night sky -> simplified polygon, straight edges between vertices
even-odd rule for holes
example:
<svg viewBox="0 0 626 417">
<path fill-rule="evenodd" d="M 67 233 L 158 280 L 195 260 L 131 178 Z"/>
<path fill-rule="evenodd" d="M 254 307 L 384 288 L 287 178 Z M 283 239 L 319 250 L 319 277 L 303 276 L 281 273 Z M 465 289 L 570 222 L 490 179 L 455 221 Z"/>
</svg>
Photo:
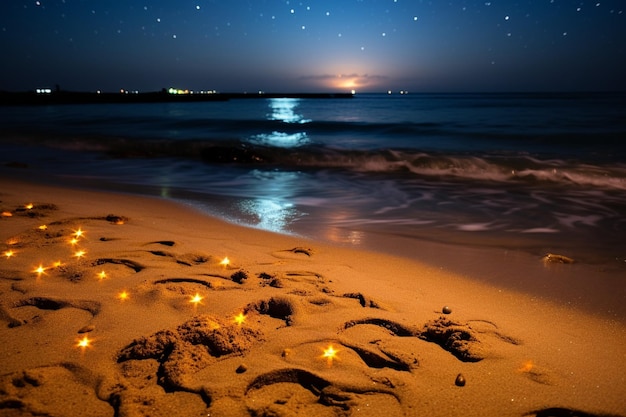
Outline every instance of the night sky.
<svg viewBox="0 0 626 417">
<path fill-rule="evenodd" d="M 1 0 L 0 5 L 0 90 L 19 91 L 60 85 L 63 90 L 98 91 L 140 90 L 154 91 L 169 87 L 227 92 L 303 92 L 336 91 L 379 92 L 406 90 L 413 92 L 546 91 L 626 91 L 626 2 L 622 0 L 606 1 L 535 0 L 529 1 L 312 0 L 308 1 L 240 0 L 124 0 L 120 1 L 70 0 Z"/>
</svg>

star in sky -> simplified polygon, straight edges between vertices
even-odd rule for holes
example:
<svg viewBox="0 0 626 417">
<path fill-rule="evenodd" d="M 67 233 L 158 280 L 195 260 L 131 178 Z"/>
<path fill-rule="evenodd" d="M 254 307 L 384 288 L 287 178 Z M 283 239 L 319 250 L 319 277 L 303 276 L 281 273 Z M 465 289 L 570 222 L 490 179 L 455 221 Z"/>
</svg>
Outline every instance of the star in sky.
<svg viewBox="0 0 626 417">
<path fill-rule="evenodd" d="M 0 45 L 10 59 L 0 70 L 0 89 L 11 90 L 58 84 L 68 88 L 83 90 L 154 90 L 172 86 L 223 91 L 320 91 L 353 89 L 377 91 L 404 89 L 414 91 L 457 91 L 571 89 L 624 89 L 626 22 L 622 3 L 616 0 L 599 2 L 550 0 L 532 2 L 462 1 L 443 2 L 398 0 L 290 1 L 261 0 L 252 2 L 243 0 L 147 1 L 138 0 L 95 2 L 60 0 L 25 0 L 0 3 Z"/>
</svg>

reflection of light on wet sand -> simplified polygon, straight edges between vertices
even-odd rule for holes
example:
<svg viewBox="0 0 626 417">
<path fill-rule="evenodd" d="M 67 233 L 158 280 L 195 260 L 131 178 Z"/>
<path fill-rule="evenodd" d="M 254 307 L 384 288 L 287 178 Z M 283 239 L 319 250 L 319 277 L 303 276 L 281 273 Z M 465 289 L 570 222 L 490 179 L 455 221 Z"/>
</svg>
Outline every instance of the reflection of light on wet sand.
<svg viewBox="0 0 626 417">
<path fill-rule="evenodd" d="M 265 230 L 276 232 L 286 232 L 292 218 L 295 217 L 296 211 L 293 207 L 293 204 L 276 199 L 257 199 L 253 200 L 246 200 L 240 203 L 242 212 L 253 215 L 259 220 L 255 226 Z"/>
<path fill-rule="evenodd" d="M 242 213 L 253 216 L 256 222 L 251 225 L 266 230 L 282 233 L 288 233 L 290 224 L 298 217 L 304 214 L 297 210 L 293 202 L 293 197 L 294 191 L 298 189 L 301 178 L 301 173 L 293 172 L 271 172 L 256 170 L 249 172 L 254 180 L 255 187 L 251 194 L 257 197 L 240 201 L 239 208 Z"/>
<path fill-rule="evenodd" d="M 350 213 L 346 211 L 335 211 L 330 214 L 327 228 L 324 232 L 325 239 L 337 243 L 348 243 L 352 245 L 361 245 L 363 242 L 365 234 L 361 231 L 339 226 L 337 225 L 344 225 L 352 222 L 354 216 Z"/>
<path fill-rule="evenodd" d="M 329 226 L 325 232 L 325 238 L 331 242 L 340 243 L 348 243 L 352 245 L 357 246 L 362 244 L 365 236 L 364 232 L 355 230 L 345 230 L 339 227 L 333 226 Z"/>
</svg>

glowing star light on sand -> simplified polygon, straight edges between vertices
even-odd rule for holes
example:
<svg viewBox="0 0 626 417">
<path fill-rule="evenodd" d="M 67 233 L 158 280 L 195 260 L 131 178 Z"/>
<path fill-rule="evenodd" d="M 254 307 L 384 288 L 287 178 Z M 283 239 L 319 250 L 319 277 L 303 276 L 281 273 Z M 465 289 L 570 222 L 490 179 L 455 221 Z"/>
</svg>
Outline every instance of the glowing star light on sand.
<svg viewBox="0 0 626 417">
<path fill-rule="evenodd" d="M 86 255 L 86 251 L 82 250 L 78 250 L 74 253 L 74 257 L 78 258 L 82 258 L 83 257 Z"/>
<path fill-rule="evenodd" d="M 35 272 L 38 276 L 39 277 L 46 272 L 46 268 L 42 266 L 44 265 L 40 265 L 34 269 L 33 272 L 34 274 Z"/>
<path fill-rule="evenodd" d="M 228 257 L 224 257 L 224 258 L 220 263 L 220 265 L 224 266 L 228 266 L 230 263 L 230 261 Z"/>
<path fill-rule="evenodd" d="M 73 234 L 74 237 L 78 239 L 79 238 L 84 237 L 84 233 L 86 233 L 80 228 L 76 230 L 75 230 Z"/>
<path fill-rule="evenodd" d="M 15 252 L 11 250 L 6 250 L 8 251 L 3 252 L 3 256 L 4 256 L 8 259 L 14 256 L 15 254 Z"/>
<path fill-rule="evenodd" d="M 98 278 L 101 280 L 107 277 L 107 275 L 105 271 L 102 271 L 98 273 Z"/>
<path fill-rule="evenodd" d="M 83 338 L 78 341 L 76 346 L 84 350 L 86 348 L 91 346 L 91 340 L 86 336 L 83 337 Z"/>
<path fill-rule="evenodd" d="M 323 353 L 322 358 L 326 360 L 329 366 L 332 365 L 333 360 L 335 360 L 339 358 L 337 356 L 338 350 L 333 347 L 333 345 L 329 345 L 326 349 L 323 350 Z"/>
<path fill-rule="evenodd" d="M 122 301 L 124 301 L 128 299 L 129 297 L 129 293 L 127 291 L 123 291 L 119 293 L 117 297 L 118 298 Z"/>
<path fill-rule="evenodd" d="M 195 305 L 200 304 L 203 298 L 200 294 L 196 293 L 195 295 L 190 298 L 189 302 Z"/>
<path fill-rule="evenodd" d="M 235 316 L 234 318 L 234 322 L 238 324 L 240 326 L 245 322 L 246 318 L 245 314 L 242 312 Z"/>
</svg>

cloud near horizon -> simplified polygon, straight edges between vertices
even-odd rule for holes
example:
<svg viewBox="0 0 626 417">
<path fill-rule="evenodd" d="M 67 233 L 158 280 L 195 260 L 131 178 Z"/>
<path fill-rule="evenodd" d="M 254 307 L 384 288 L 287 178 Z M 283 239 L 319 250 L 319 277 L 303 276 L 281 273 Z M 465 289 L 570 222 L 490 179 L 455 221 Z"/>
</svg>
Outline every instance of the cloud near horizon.
<svg viewBox="0 0 626 417">
<path fill-rule="evenodd" d="M 306 81 L 311 81 L 333 87 L 337 88 L 362 88 L 375 86 L 379 84 L 383 81 L 387 81 L 389 78 L 383 75 L 372 75 L 366 74 L 353 73 L 349 74 L 327 74 L 307 75 L 299 77 L 299 80 Z"/>
</svg>

